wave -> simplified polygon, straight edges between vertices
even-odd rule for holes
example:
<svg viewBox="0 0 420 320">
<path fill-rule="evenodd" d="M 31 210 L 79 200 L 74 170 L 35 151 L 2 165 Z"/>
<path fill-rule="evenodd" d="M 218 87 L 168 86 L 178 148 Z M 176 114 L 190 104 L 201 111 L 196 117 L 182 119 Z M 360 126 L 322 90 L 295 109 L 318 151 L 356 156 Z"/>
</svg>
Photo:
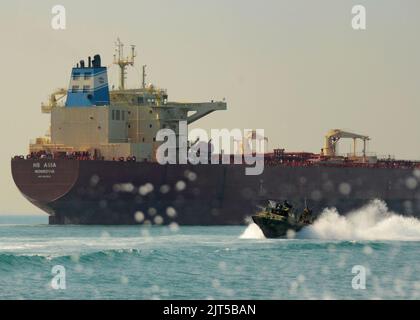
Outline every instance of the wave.
<svg viewBox="0 0 420 320">
<path fill-rule="evenodd" d="M 325 209 L 313 225 L 306 227 L 296 235 L 297 238 L 304 239 L 354 240 L 388 240 L 411 241 L 420 241 L 420 220 L 413 217 L 405 217 L 388 210 L 386 203 L 380 200 L 373 200 L 367 205 L 344 216 L 339 214 L 339 212 L 334 208 Z"/>
<path fill-rule="evenodd" d="M 36 265 L 50 263 L 57 263 L 72 262 L 77 263 L 82 262 L 92 262 L 96 261 L 129 258 L 140 255 L 140 249 L 113 249 L 111 250 L 103 250 L 81 254 L 65 255 L 50 255 L 28 254 L 18 254 L 6 253 L 0 254 L 0 266 L 4 265 L 8 266 L 21 265 L 23 264 L 28 265 Z"/>
</svg>

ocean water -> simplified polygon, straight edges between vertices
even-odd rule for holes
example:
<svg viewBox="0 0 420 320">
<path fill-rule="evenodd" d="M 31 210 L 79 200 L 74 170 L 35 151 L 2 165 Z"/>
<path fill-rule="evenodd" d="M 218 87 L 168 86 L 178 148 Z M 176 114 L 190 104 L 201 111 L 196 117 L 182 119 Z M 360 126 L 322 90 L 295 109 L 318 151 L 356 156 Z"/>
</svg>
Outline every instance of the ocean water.
<svg viewBox="0 0 420 320">
<path fill-rule="evenodd" d="M 413 218 L 405 218 L 388 211 L 384 203 L 375 201 L 343 218 L 333 209 L 327 209 L 314 225 L 303 230 L 290 239 L 265 239 L 257 225 L 226 227 L 104 226 L 48 226 L 46 217 L 18 217 L 0 216 L 0 299 L 420 299 L 420 221 Z M 54 266 L 59 266 L 60 285 L 65 284 L 65 289 L 57 289 Z"/>
</svg>

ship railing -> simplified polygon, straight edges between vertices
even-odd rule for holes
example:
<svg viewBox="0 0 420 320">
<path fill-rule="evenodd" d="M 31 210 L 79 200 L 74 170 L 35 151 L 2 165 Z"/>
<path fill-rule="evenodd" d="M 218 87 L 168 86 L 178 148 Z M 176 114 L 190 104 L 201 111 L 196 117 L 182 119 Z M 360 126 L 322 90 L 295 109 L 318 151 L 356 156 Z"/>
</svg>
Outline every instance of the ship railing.
<svg viewBox="0 0 420 320">
<path fill-rule="evenodd" d="M 110 144 L 121 143 L 127 143 L 131 142 L 131 139 L 129 138 L 114 138 L 110 140 Z"/>
<path fill-rule="evenodd" d="M 347 160 L 345 161 L 335 161 L 327 160 L 319 158 L 318 159 L 300 160 L 274 159 L 276 158 L 265 158 L 265 164 L 269 166 L 299 167 L 334 167 L 341 168 L 345 167 L 358 168 L 378 168 L 401 169 L 420 168 L 420 161 L 403 160 L 385 159 L 378 160 L 374 162 L 356 162 Z"/>
<path fill-rule="evenodd" d="M 396 155 L 387 154 L 389 155 L 378 155 L 378 160 L 387 160 L 391 161 L 389 160 L 394 161 L 396 159 L 395 156 Z"/>
<path fill-rule="evenodd" d="M 377 154 L 373 152 L 364 152 L 366 153 L 360 152 L 356 152 L 356 154 L 355 155 L 352 151 L 351 153 L 339 154 L 338 156 L 344 157 L 347 158 L 359 158 L 368 157 L 372 158 L 373 157 L 377 157 Z"/>
</svg>

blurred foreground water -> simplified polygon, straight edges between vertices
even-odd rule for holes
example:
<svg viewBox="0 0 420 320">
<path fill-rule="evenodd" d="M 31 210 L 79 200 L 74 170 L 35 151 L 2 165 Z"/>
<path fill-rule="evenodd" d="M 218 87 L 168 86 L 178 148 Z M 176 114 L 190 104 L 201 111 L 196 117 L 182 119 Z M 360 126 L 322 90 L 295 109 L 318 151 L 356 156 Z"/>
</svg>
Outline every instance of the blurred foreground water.
<svg viewBox="0 0 420 320">
<path fill-rule="evenodd" d="M 298 233 L 295 239 L 265 239 L 256 225 L 228 227 L 103 226 L 48 226 L 46 217 L 14 217 L 0 216 L 0 299 L 336 299 L 420 299 L 420 222 L 412 218 L 404 218 L 388 212 L 378 202 L 345 218 L 339 215 L 333 210 L 327 210 L 316 224 Z M 57 265 L 64 266 L 66 290 L 56 290 L 51 287 L 52 268 Z M 356 266 L 361 266 L 366 272 L 366 288 L 357 290 L 352 287 L 352 279 L 360 274 L 351 271 Z"/>
</svg>

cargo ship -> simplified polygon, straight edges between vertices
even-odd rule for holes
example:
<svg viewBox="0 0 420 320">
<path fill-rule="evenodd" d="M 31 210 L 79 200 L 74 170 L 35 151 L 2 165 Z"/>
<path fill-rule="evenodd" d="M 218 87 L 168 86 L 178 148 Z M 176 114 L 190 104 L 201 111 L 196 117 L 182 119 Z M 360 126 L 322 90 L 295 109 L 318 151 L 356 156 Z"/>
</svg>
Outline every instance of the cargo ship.
<svg viewBox="0 0 420 320">
<path fill-rule="evenodd" d="M 246 164 L 225 163 L 215 164 L 194 164 L 190 163 L 162 164 L 156 158 L 157 150 L 162 143 L 155 138 L 159 130 L 167 128 L 186 138 L 188 134 L 179 130 L 181 121 L 190 124 L 214 112 L 228 109 L 225 101 L 214 101 L 199 103 L 170 102 L 166 90 L 146 83 L 146 66 L 143 66 L 142 83 L 135 89 L 126 89 L 127 68 L 133 66 L 136 53 L 133 45 L 129 56 L 124 56 L 124 46 L 118 39 L 113 62 L 121 69 L 118 88 L 109 88 L 107 68 L 103 66 L 99 55 L 81 61 L 72 68 L 69 87 L 58 89 L 51 94 L 48 102 L 41 105 L 42 112 L 51 115 L 51 125 L 48 133 L 30 143 L 28 154 L 12 156 L 11 165 L 12 175 L 16 185 L 25 198 L 48 214 L 50 224 L 129 224 L 240 225 L 249 222 L 258 205 L 270 199 L 289 199 L 297 208 L 306 199 L 315 214 L 328 207 L 334 207 L 343 214 L 360 207 L 375 199 L 382 199 L 390 209 L 403 215 L 420 216 L 420 162 L 414 161 L 396 160 L 390 157 L 379 158 L 366 152 L 367 136 L 336 129 L 328 131 L 321 153 L 303 152 L 288 152 L 280 148 L 263 154 L 264 170 L 260 175 L 244 175 Z M 337 146 L 340 139 L 353 139 L 354 149 L 351 154 L 338 155 Z M 356 153 L 356 141 L 363 142 L 362 154 Z"/>
</svg>

